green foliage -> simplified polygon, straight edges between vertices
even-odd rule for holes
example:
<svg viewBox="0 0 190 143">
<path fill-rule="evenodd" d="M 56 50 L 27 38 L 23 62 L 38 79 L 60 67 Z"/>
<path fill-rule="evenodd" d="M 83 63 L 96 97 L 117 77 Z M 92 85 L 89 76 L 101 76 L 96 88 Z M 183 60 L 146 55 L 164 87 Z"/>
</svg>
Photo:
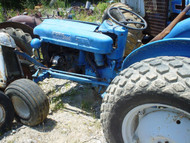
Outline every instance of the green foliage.
<svg viewBox="0 0 190 143">
<path fill-rule="evenodd" d="M 57 1 L 53 4 L 53 8 L 57 8 L 55 9 L 60 8 L 65 8 L 70 6 L 70 2 L 69 4 L 68 0 L 55 0 Z"/>
<path fill-rule="evenodd" d="M 30 9 L 34 8 L 35 5 L 41 4 L 45 5 L 49 4 L 50 0 L 13 0 L 15 1 L 11 0 L 2 0 L 0 3 L 3 7 L 4 8 L 8 10 L 12 9 L 16 9 L 20 10 L 26 8 L 32 8 Z"/>
<path fill-rule="evenodd" d="M 82 100 L 81 106 L 81 110 L 82 109 L 86 111 L 92 111 L 92 106 L 93 102 Z"/>
<path fill-rule="evenodd" d="M 0 3 L 0 22 L 3 22 L 4 20 L 3 11 L 3 9 Z"/>
<path fill-rule="evenodd" d="M 101 22 L 102 17 L 104 10 L 111 4 L 104 2 L 100 2 L 96 5 L 92 5 L 94 6 L 94 10 L 92 14 L 89 14 L 89 12 L 85 10 L 84 10 L 77 12 L 73 11 L 72 14 L 73 12 L 74 18 L 72 19 L 77 20 L 92 22 L 97 22 L 97 21 Z"/>
<path fill-rule="evenodd" d="M 32 0 L 25 0 L 27 1 L 22 1 L 21 5 L 22 5 L 23 8 L 32 9 L 34 9 L 35 5 L 37 4 L 35 0 L 30 1 Z"/>
<path fill-rule="evenodd" d="M 65 107 L 63 102 L 61 101 L 60 101 L 57 103 L 56 104 L 53 108 L 52 111 L 56 112 L 57 111 L 61 109 L 64 109 Z"/>
</svg>

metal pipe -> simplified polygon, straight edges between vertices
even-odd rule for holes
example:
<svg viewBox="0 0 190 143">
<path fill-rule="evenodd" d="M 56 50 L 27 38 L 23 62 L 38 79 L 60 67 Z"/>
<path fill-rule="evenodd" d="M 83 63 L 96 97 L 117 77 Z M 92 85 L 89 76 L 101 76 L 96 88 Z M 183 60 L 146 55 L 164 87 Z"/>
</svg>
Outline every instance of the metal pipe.
<svg viewBox="0 0 190 143">
<path fill-rule="evenodd" d="M 55 73 L 57 72 L 48 71 L 49 75 L 50 73 L 51 78 L 54 78 L 65 79 L 74 81 L 79 82 L 89 83 L 99 85 L 105 86 L 109 86 L 109 83 L 103 82 L 98 81 L 90 79 L 83 77 L 78 77 L 73 75 L 63 74 Z"/>
</svg>

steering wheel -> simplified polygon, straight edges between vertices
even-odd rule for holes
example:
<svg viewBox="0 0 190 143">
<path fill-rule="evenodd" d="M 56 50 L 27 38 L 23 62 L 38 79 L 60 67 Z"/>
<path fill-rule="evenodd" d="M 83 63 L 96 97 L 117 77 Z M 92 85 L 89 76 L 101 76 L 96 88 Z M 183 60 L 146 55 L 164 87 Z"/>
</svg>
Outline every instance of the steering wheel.
<svg viewBox="0 0 190 143">
<path fill-rule="evenodd" d="M 132 11 L 128 10 L 124 8 L 118 7 L 111 7 L 110 10 L 109 8 L 107 13 L 110 18 L 116 23 L 122 26 L 127 28 L 128 29 L 139 30 L 143 30 L 147 28 L 147 22 L 138 14 Z M 137 16 L 137 18 L 138 18 L 142 21 L 140 22 L 139 22 L 131 20 L 127 20 L 121 11 L 121 10 L 125 11 L 129 13 L 133 13 L 132 14 Z M 138 24 L 143 26 L 141 28 L 137 28 L 129 26 L 126 25 L 129 24 Z M 120 20 L 116 20 L 113 16 L 115 14 L 119 14 Z"/>
</svg>

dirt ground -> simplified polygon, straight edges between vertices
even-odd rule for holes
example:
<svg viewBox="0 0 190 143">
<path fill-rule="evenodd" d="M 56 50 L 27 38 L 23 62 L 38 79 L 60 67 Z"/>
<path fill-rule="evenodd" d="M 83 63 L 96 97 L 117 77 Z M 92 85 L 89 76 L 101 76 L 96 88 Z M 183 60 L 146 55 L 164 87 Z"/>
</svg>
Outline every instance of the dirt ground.
<svg viewBox="0 0 190 143">
<path fill-rule="evenodd" d="M 3 143 L 64 143 L 105 143 L 105 142 L 99 117 L 100 117 L 100 112 L 101 98 L 97 96 L 90 86 L 86 85 L 77 84 L 77 83 L 66 80 L 54 79 L 47 79 L 39 83 L 40 86 L 44 91 L 48 97 L 50 102 L 50 109 L 49 114 L 46 120 L 41 124 L 37 126 L 33 127 L 29 127 L 21 124 L 14 121 L 13 128 L 0 137 L 0 142 Z"/>
</svg>

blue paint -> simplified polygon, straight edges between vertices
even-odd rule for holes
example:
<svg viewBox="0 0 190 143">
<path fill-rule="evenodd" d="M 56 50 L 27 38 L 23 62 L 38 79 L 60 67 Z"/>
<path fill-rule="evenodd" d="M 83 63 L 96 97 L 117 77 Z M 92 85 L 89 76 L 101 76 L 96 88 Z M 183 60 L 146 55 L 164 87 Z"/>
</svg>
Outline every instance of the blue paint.
<svg viewBox="0 0 190 143">
<path fill-rule="evenodd" d="M 181 9 L 178 9 L 177 6 L 180 7 L 178 6 L 182 6 L 182 0 L 172 0 L 170 1 L 171 5 L 171 10 L 170 8 L 171 12 L 171 13 L 175 13 L 179 14 L 181 11 Z M 185 0 L 185 5 L 186 5 L 190 4 L 190 1 L 189 0 Z M 190 13 L 189 11 L 187 14 L 188 16 Z"/>
<path fill-rule="evenodd" d="M 123 57 L 127 39 L 128 29 L 125 28 L 121 26 L 119 26 L 108 20 L 106 20 L 106 22 L 105 20 L 99 28 L 98 31 L 105 32 L 113 33 L 117 36 L 117 40 L 115 45 L 112 46 L 114 46 L 112 52 L 113 53 L 108 54 L 107 57 L 109 59 L 119 60 L 120 59 Z"/>
<path fill-rule="evenodd" d="M 35 49 L 39 49 L 41 45 L 41 40 L 37 39 L 39 38 L 34 38 L 33 40 L 32 38 L 31 44 L 30 42 L 31 47 Z"/>
<path fill-rule="evenodd" d="M 50 78 L 50 77 L 52 78 L 65 79 L 74 81 L 84 83 L 90 83 L 95 85 L 108 86 L 109 84 L 109 83 L 101 81 L 96 77 L 85 75 L 73 73 L 51 69 L 41 69 L 43 70 L 39 70 L 33 75 L 35 83 L 36 82 L 42 81 L 46 78 Z"/>
<path fill-rule="evenodd" d="M 189 38 L 190 32 L 190 25 L 189 27 L 190 22 L 190 18 L 188 18 L 182 21 L 177 24 L 176 25 L 169 34 L 165 37 L 164 38 L 164 39 L 171 38 Z"/>
<path fill-rule="evenodd" d="M 80 66 L 85 65 L 85 52 L 84 51 L 80 51 L 79 53 L 79 57 L 78 64 Z"/>
<path fill-rule="evenodd" d="M 44 76 L 46 79 L 48 74 L 50 77 L 67 79 L 72 80 L 79 82 L 92 83 L 93 85 L 97 85 L 107 86 L 112 80 L 119 72 L 121 67 L 123 57 L 126 44 L 128 30 L 121 26 L 117 25 L 110 21 L 106 20 L 100 25 L 89 23 L 77 21 L 65 20 L 52 19 L 48 19 L 34 29 L 34 33 L 40 37 L 40 41 L 35 39 L 31 42 L 32 47 L 36 48 L 40 45 L 39 43 L 47 42 L 53 44 L 76 49 L 80 50 L 79 53 L 77 66 L 85 66 L 85 75 L 81 76 L 73 73 L 69 73 L 64 71 L 58 71 L 47 69 L 40 74 L 38 79 L 37 77 L 34 81 L 39 81 L 44 79 Z M 86 56 L 87 52 L 93 53 L 93 57 L 89 57 L 94 59 L 94 61 L 91 61 L 91 66 L 87 61 Z M 95 76 L 99 79 L 94 79 Z"/>
<path fill-rule="evenodd" d="M 93 69 L 88 65 L 86 65 L 85 70 L 85 74 L 88 75 L 93 76 L 97 76 L 101 79 L 102 79 L 107 82 L 110 83 L 115 76 L 116 76 L 118 72 L 115 68 L 116 62 L 114 61 L 113 60 L 111 64 L 110 62 L 110 65 L 106 67 L 101 67 L 96 69 L 98 74 L 98 76 Z"/>
<path fill-rule="evenodd" d="M 101 93 L 101 96 L 103 99 L 106 94 L 105 91 L 102 95 Z"/>
<path fill-rule="evenodd" d="M 181 56 L 190 57 L 190 38 L 174 38 L 176 39 L 170 38 L 172 39 L 166 39 L 153 42 L 145 45 L 135 50 L 127 56 L 123 62 L 122 67 L 122 69 L 124 69 L 135 63 L 145 59 L 151 58 L 159 56 Z"/>
<path fill-rule="evenodd" d="M 43 22 L 43 23 L 39 25 L 34 28 L 34 34 L 39 35 L 42 40 L 42 42 L 48 42 L 57 45 L 59 45 L 85 51 L 90 52 L 101 54 L 106 54 L 111 53 L 112 49 L 113 50 L 112 46 L 113 42 L 111 38 L 108 36 L 100 33 L 94 32 L 98 27 L 97 25 L 94 25 L 72 21 L 64 20 L 52 19 L 48 19 Z"/>
<path fill-rule="evenodd" d="M 104 56 L 101 54 L 97 54 L 95 53 L 94 55 L 95 61 L 98 67 L 99 66 L 103 66 L 104 64 L 104 60 L 105 62 Z"/>
</svg>

